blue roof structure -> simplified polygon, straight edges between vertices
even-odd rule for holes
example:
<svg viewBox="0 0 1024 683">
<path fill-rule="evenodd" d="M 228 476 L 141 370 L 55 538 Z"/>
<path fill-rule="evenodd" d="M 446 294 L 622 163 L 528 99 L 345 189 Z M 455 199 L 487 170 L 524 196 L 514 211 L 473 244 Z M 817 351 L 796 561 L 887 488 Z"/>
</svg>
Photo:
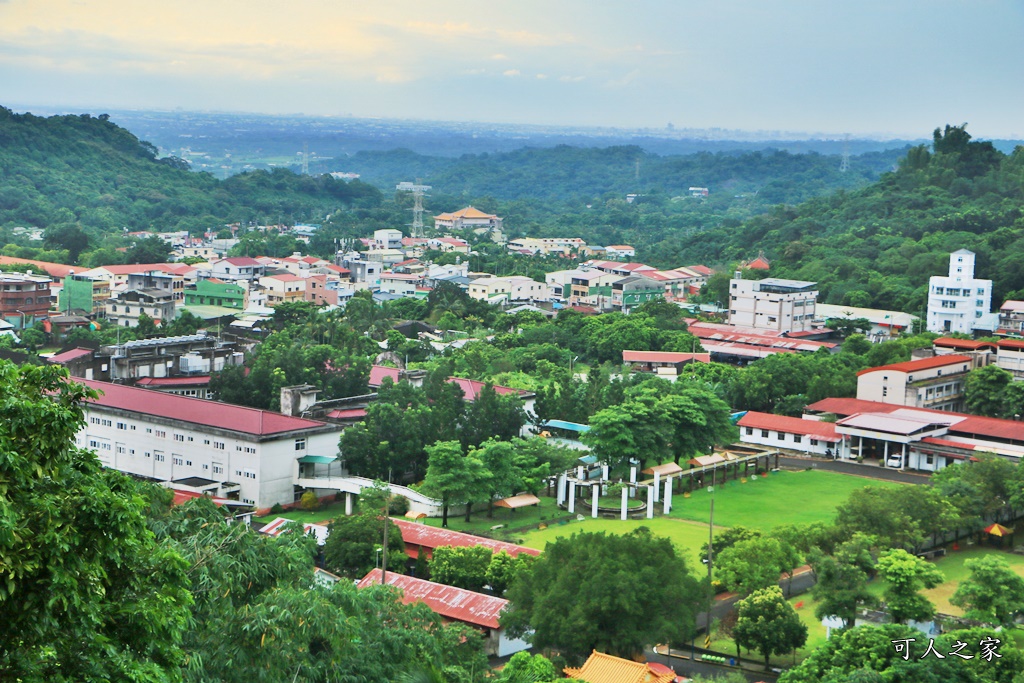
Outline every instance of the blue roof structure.
<svg viewBox="0 0 1024 683">
<path fill-rule="evenodd" d="M 567 430 L 579 433 L 585 433 L 591 429 L 588 425 L 572 422 L 560 420 L 549 420 L 544 422 L 540 425 L 541 427 Z"/>
</svg>

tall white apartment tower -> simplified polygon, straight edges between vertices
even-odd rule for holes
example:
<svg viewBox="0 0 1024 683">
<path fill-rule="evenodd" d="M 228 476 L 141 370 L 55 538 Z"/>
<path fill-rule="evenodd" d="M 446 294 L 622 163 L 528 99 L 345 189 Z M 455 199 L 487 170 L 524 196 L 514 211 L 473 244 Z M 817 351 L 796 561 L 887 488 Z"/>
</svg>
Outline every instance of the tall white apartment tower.
<svg viewBox="0 0 1024 683">
<path fill-rule="evenodd" d="M 976 254 L 968 250 L 962 249 L 950 254 L 949 271 L 948 276 L 934 276 L 930 278 L 927 311 L 927 331 L 939 333 L 954 332 L 971 334 L 979 322 L 988 315 L 991 307 L 992 281 L 974 278 Z"/>
</svg>

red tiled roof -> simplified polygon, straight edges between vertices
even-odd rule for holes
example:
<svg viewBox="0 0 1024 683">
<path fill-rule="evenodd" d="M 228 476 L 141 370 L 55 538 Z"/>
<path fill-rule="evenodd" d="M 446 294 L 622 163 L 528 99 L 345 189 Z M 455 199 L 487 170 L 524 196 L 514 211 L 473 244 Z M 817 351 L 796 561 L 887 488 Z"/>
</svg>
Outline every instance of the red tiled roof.
<svg viewBox="0 0 1024 683">
<path fill-rule="evenodd" d="M 701 274 L 706 276 L 710 276 L 714 272 L 709 267 L 702 265 L 694 265 L 690 266 L 684 266 L 689 270 L 694 271 Z"/>
<path fill-rule="evenodd" d="M 204 497 L 204 494 L 198 492 L 179 489 L 173 489 L 173 496 L 172 505 L 180 505 L 194 499 Z M 237 503 L 226 498 L 209 496 L 205 496 L 211 499 L 214 504 L 219 507 L 225 504 Z"/>
<path fill-rule="evenodd" d="M 971 435 L 1024 442 L 1024 422 L 940 411 L 923 408 L 912 408 L 916 412 L 936 414 L 944 418 L 955 417 L 965 418 L 949 426 L 948 431 L 950 435 L 962 434 L 966 436 Z M 851 398 L 828 398 L 806 406 L 808 411 L 833 413 L 842 417 L 862 413 L 890 413 L 900 410 L 907 410 L 905 406 Z"/>
<path fill-rule="evenodd" d="M 268 275 L 264 276 L 265 278 L 285 282 L 305 281 L 305 278 L 292 274 L 279 274 L 275 275 Z"/>
<path fill-rule="evenodd" d="M 72 273 L 76 272 L 76 268 L 68 265 L 0 255 L 0 266 L 11 265 L 30 264 L 38 268 L 51 277 L 61 279 Z M 83 272 L 88 269 L 78 267 L 77 272 Z"/>
<path fill-rule="evenodd" d="M 1000 311 L 1006 310 L 1007 311 L 1024 311 L 1024 301 L 1016 300 L 1006 300 L 1000 307 Z"/>
<path fill-rule="evenodd" d="M 938 347 L 960 349 L 977 350 L 985 348 L 994 349 L 997 343 L 974 340 L 968 340 L 945 337 L 941 337 L 933 340 L 933 345 Z"/>
<path fill-rule="evenodd" d="M 1024 349 L 1024 340 L 1016 339 L 1005 339 L 998 342 L 998 347 L 1001 348 L 1020 350 Z"/>
<path fill-rule="evenodd" d="M 339 274 L 348 274 L 351 272 L 349 269 L 338 266 L 334 264 L 327 264 L 323 266 L 323 267 L 332 271 Z"/>
<path fill-rule="evenodd" d="M 145 377 L 137 380 L 135 386 L 151 386 L 155 387 L 170 386 L 193 386 L 208 385 L 210 381 L 210 375 L 202 375 L 204 376 L 181 377 L 166 377 L 162 378 L 150 377 Z"/>
<path fill-rule="evenodd" d="M 263 265 L 261 262 L 251 257 L 229 257 L 221 260 L 235 266 L 259 266 Z"/>
<path fill-rule="evenodd" d="M 495 629 L 499 628 L 499 618 L 502 612 L 509 604 L 508 600 L 391 572 L 387 572 L 386 584 L 400 588 L 403 594 L 402 600 L 404 604 L 424 603 L 433 611 L 445 618 L 481 627 Z M 357 585 L 358 589 L 382 584 L 382 573 L 380 569 L 373 569 Z"/>
<path fill-rule="evenodd" d="M 643 351 L 636 351 L 622 350 L 623 362 L 656 362 L 677 363 L 691 361 L 706 363 L 710 362 L 710 353 L 691 353 L 669 352 Z"/>
<path fill-rule="evenodd" d="M 182 266 L 166 263 L 151 263 L 149 264 L 117 264 L 100 266 L 96 269 L 103 269 L 115 275 L 127 275 L 137 273 L 144 273 L 152 271 L 157 271 L 170 274 L 180 274 L 189 270 L 195 270 L 190 267 L 184 266 L 185 270 L 182 270 Z"/>
<path fill-rule="evenodd" d="M 447 381 L 457 385 L 462 389 L 465 401 L 474 402 L 480 393 L 487 384 L 484 382 L 463 378 L 452 377 Z M 499 395 L 518 394 L 520 397 L 533 396 L 533 392 L 496 385 L 493 386 L 494 391 Z"/>
<path fill-rule="evenodd" d="M 86 356 L 92 355 L 93 351 L 87 348 L 75 348 L 52 356 L 49 358 L 50 362 L 62 364 Z"/>
<path fill-rule="evenodd" d="M 814 420 L 749 411 L 738 422 L 739 426 L 803 435 L 819 440 L 831 442 L 837 442 L 841 440 L 836 434 L 834 424 Z"/>
<path fill-rule="evenodd" d="M 971 451 L 975 450 L 976 446 L 972 444 L 933 437 L 926 437 L 920 440 L 925 443 L 961 449 Z"/>
<path fill-rule="evenodd" d="M 104 393 L 99 398 L 88 401 L 99 406 L 172 419 L 254 435 L 263 436 L 329 426 L 336 427 L 322 422 L 289 416 L 279 413 L 223 403 L 97 381 L 77 379 L 74 380 Z"/>
<path fill-rule="evenodd" d="M 406 544 L 431 549 L 444 546 L 467 547 L 484 546 L 496 553 L 503 551 L 514 557 L 522 553 L 538 556 L 542 553 L 538 550 L 496 540 L 413 522 L 392 518 L 392 522 L 398 526 L 402 534 L 403 540 Z M 417 556 L 411 553 L 407 547 L 407 552 L 412 556 Z"/>
<path fill-rule="evenodd" d="M 882 371 L 903 372 L 907 373 L 963 363 L 971 363 L 971 358 L 968 356 L 953 354 L 914 360 L 870 368 L 865 369 L 857 372 L 858 377 L 868 373 Z"/>
<path fill-rule="evenodd" d="M 377 388 L 381 386 L 385 378 L 390 377 L 394 383 L 398 383 L 400 378 L 400 370 L 397 368 L 377 365 L 373 365 L 370 372 L 368 385 L 373 388 Z"/>
</svg>

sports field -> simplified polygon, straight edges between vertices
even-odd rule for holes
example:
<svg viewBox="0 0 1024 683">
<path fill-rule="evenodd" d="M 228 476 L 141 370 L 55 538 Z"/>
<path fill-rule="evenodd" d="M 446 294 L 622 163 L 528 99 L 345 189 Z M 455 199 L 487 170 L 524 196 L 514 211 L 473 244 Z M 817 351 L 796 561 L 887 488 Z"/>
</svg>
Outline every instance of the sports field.
<svg viewBox="0 0 1024 683">
<path fill-rule="evenodd" d="M 715 526 L 743 526 L 765 530 L 781 525 L 833 521 L 837 506 L 846 500 L 851 492 L 866 486 L 885 487 L 897 487 L 905 485 L 814 469 L 801 471 L 782 471 L 747 479 L 746 484 L 739 480 L 715 486 Z M 710 494 L 704 489 L 696 489 L 688 499 L 682 493 L 674 495 L 670 517 L 708 523 L 710 510 Z"/>
</svg>

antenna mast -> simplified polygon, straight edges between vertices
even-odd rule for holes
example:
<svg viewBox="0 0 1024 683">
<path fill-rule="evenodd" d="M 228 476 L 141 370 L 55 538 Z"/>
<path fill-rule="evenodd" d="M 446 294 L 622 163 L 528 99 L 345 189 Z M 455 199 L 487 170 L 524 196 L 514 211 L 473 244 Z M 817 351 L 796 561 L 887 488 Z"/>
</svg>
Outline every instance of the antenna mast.
<svg viewBox="0 0 1024 683">
<path fill-rule="evenodd" d="M 849 171 L 850 163 L 849 133 L 847 134 L 844 139 L 841 160 L 839 170 L 842 173 Z"/>
<path fill-rule="evenodd" d="M 309 158 L 308 143 L 304 142 L 303 149 L 302 158 L 301 175 L 309 175 Z"/>
</svg>

